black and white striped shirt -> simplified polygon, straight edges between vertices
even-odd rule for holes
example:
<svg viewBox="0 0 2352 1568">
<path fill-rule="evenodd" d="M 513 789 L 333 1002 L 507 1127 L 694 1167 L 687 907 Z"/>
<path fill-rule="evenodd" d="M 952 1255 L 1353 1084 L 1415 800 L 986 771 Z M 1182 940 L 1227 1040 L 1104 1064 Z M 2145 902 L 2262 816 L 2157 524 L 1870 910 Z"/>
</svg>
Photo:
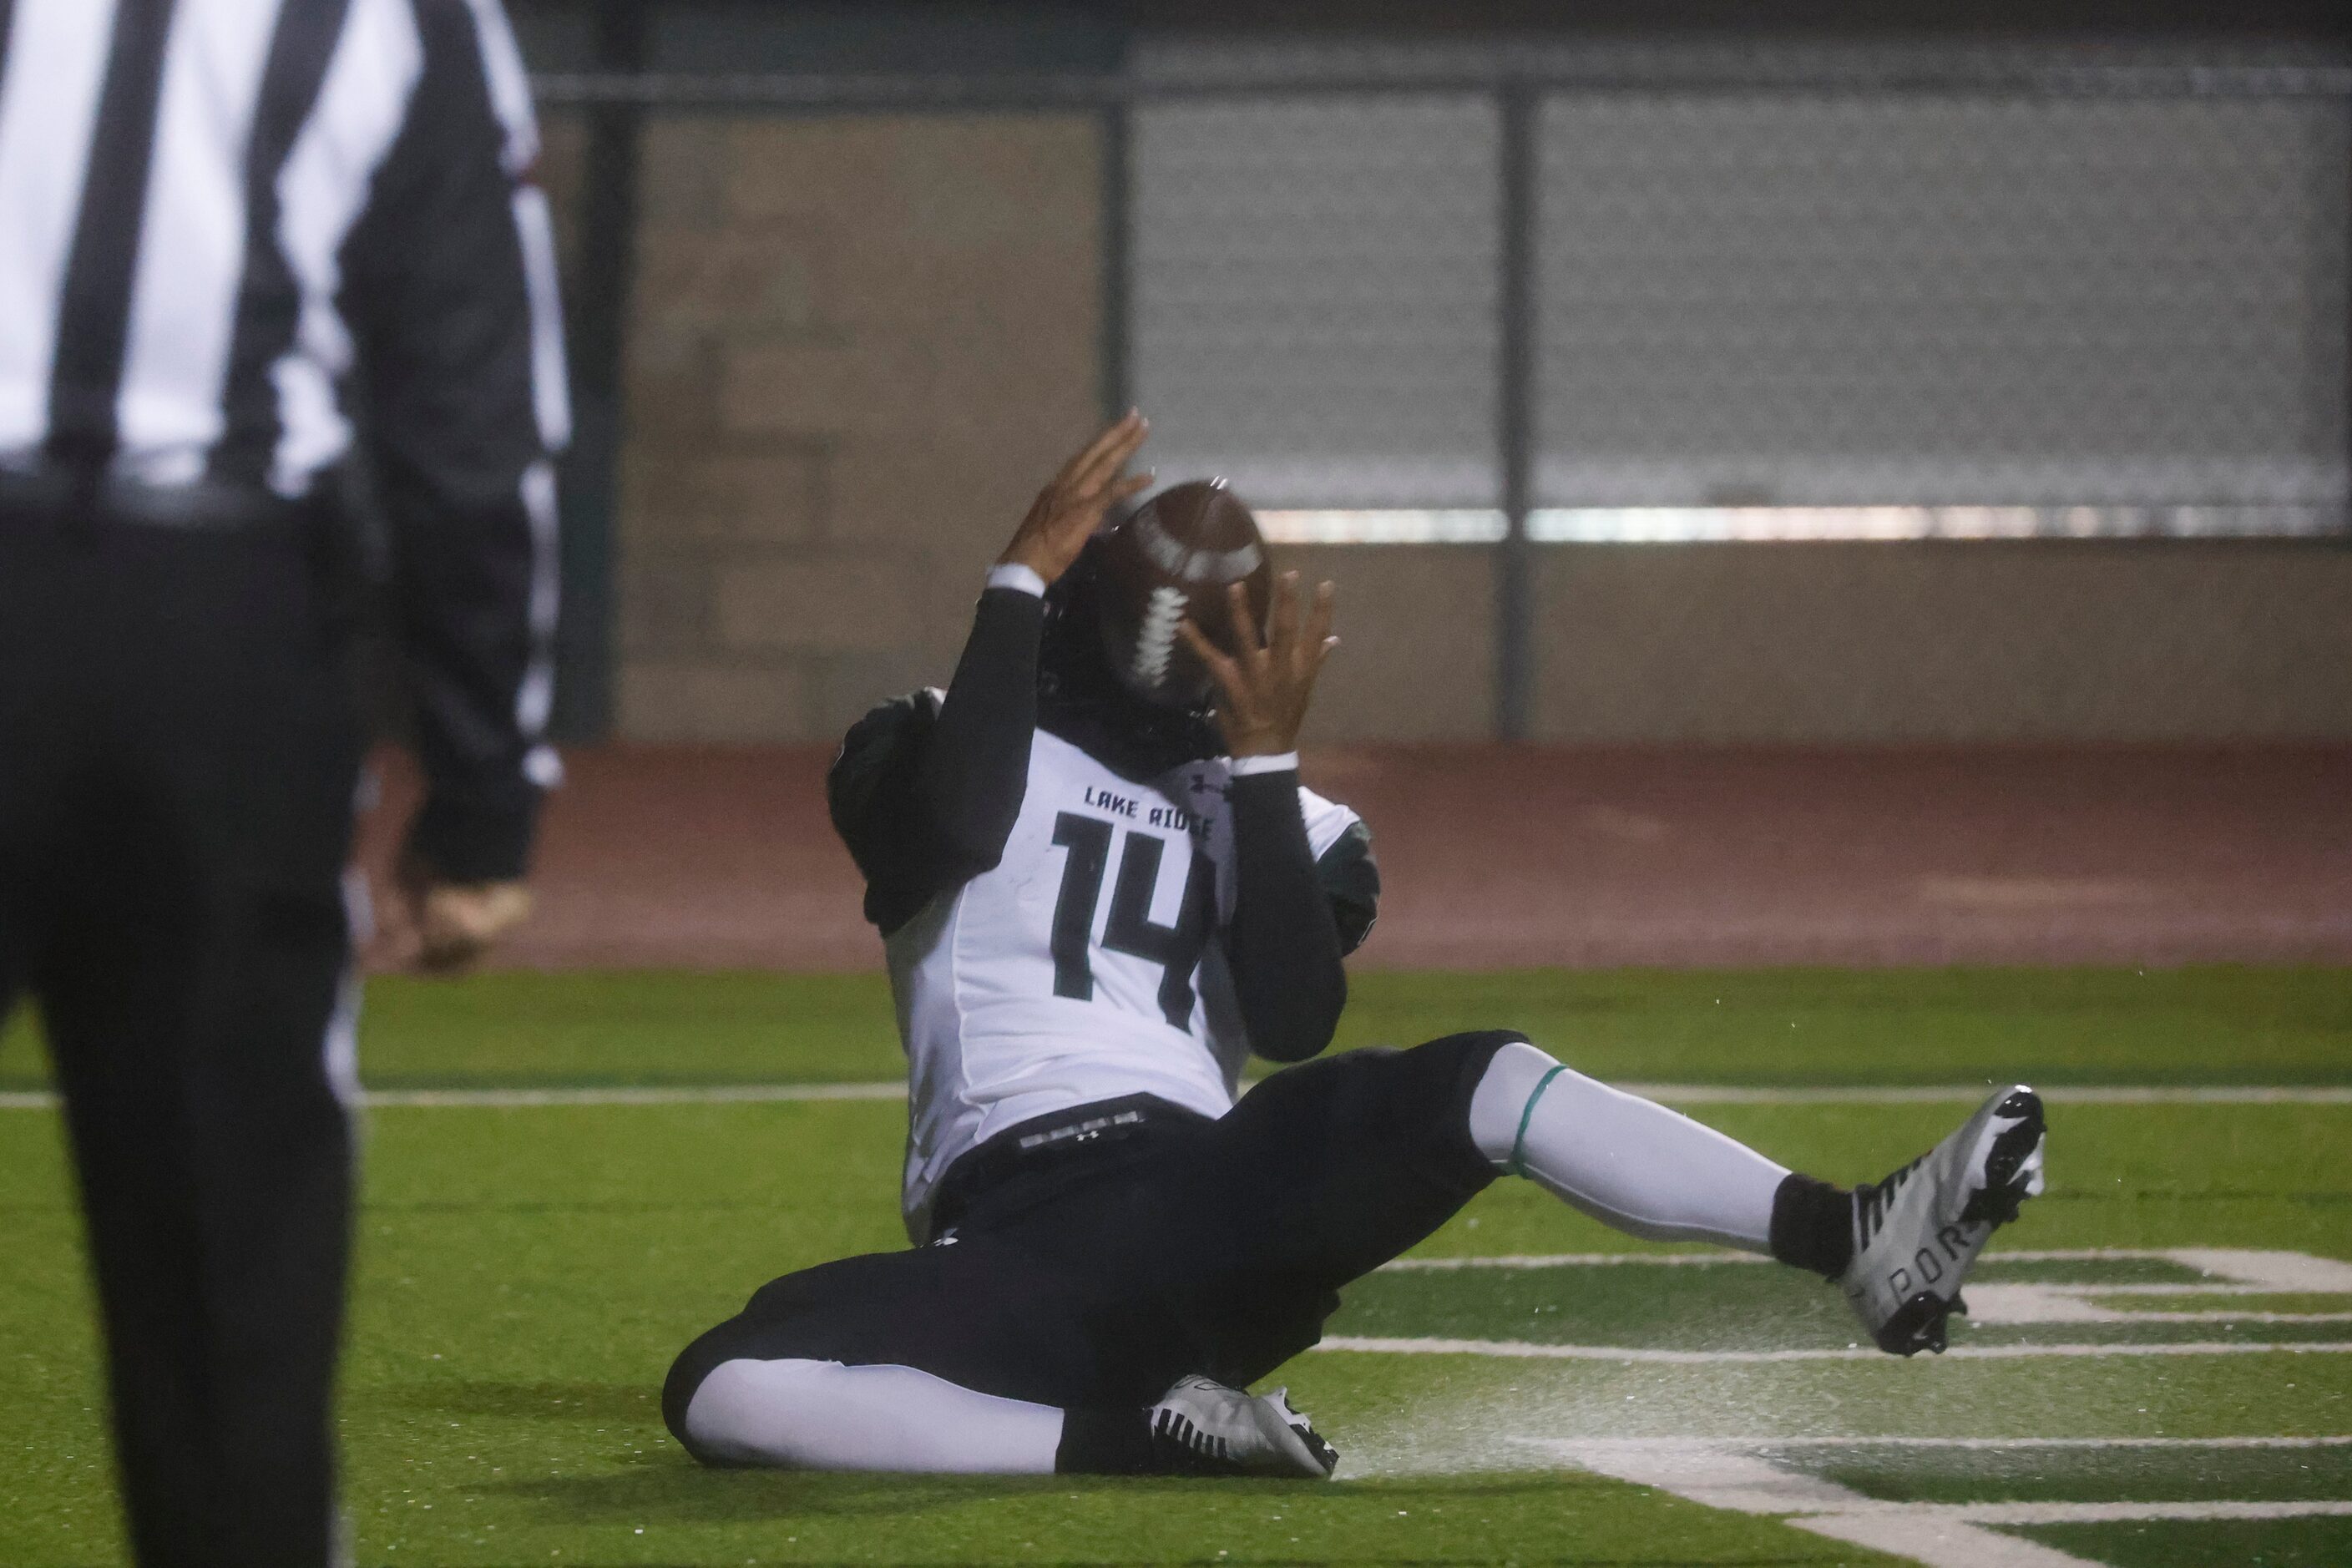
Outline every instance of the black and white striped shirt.
<svg viewBox="0 0 2352 1568">
<path fill-rule="evenodd" d="M 207 483 L 301 498 L 352 448 L 353 404 L 367 409 L 367 440 L 394 533 L 399 611 L 432 790 L 415 843 L 446 875 L 475 880 L 520 871 L 538 793 L 558 771 L 544 746 L 556 599 L 552 455 L 569 437 L 568 408 L 549 207 L 531 177 L 540 145 L 525 72 L 499 0 L 0 0 L 0 468 L 97 472 L 151 486 Z"/>
</svg>

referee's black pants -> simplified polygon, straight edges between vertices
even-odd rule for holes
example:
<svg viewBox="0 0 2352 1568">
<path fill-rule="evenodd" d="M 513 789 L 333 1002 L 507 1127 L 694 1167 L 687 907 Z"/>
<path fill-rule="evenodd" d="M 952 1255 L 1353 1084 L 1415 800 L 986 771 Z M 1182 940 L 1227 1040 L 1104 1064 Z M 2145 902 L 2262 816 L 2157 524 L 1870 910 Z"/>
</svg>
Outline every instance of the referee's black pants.
<svg viewBox="0 0 2352 1568">
<path fill-rule="evenodd" d="M 330 1402 L 344 1286 L 352 1183 L 351 1133 L 338 1088 L 347 1064 L 349 928 L 341 892 L 361 745 L 341 626 L 310 539 L 289 523 L 211 531 L 0 512 L 0 1018 L 25 994 L 37 1001 L 62 1089 L 103 1319 L 117 1453 L 133 1543 L 142 1564 L 317 1568 L 335 1555 Z"/>
</svg>

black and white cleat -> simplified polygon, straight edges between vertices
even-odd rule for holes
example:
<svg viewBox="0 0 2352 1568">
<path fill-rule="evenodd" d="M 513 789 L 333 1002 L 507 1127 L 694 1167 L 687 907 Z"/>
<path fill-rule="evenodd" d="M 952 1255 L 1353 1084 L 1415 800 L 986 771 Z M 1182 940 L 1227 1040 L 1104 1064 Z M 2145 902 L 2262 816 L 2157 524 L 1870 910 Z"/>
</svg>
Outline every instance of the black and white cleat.
<svg viewBox="0 0 2352 1568">
<path fill-rule="evenodd" d="M 1257 1397 L 1199 1375 L 1180 1378 L 1148 1413 L 1153 1444 L 1170 1473 L 1274 1476 L 1321 1479 L 1330 1477 L 1339 1459 L 1335 1449 L 1315 1432 L 1307 1416 L 1289 1408 L 1285 1388 Z"/>
<path fill-rule="evenodd" d="M 1963 1282 L 1995 1227 L 2016 1219 L 2021 1202 L 2042 1192 L 2045 1121 L 2042 1101 L 2031 1089 L 2020 1084 L 1993 1093 L 1967 1122 L 1926 1154 L 1877 1183 L 1854 1189 L 1856 1250 L 1839 1284 L 1875 1343 L 1886 1352 L 1904 1356 L 1946 1349 L 1948 1317 L 1968 1310 L 1959 1294 Z"/>
</svg>

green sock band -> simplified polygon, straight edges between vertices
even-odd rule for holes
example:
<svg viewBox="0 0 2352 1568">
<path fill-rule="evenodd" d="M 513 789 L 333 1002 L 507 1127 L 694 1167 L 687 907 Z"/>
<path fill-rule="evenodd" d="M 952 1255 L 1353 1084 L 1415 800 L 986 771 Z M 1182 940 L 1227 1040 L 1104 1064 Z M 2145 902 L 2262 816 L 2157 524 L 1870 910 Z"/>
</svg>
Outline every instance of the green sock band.
<svg viewBox="0 0 2352 1568">
<path fill-rule="evenodd" d="M 1537 1103 L 1555 1078 L 1567 1069 L 1564 1064 L 1556 1065 L 1545 1074 L 1528 1098 L 1520 1118 L 1510 1157 L 1506 1167 L 1511 1173 L 1523 1177 L 1527 1175 L 1523 1161 L 1525 1139 Z"/>
</svg>

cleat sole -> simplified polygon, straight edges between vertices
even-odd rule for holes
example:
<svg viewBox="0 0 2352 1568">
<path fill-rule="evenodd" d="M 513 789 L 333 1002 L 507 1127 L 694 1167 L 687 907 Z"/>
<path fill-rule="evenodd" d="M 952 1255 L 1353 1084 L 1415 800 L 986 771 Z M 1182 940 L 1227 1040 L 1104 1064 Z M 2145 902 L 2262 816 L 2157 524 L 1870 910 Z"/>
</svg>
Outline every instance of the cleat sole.
<svg viewBox="0 0 2352 1568">
<path fill-rule="evenodd" d="M 2021 1173 L 2046 1136 L 2046 1121 L 2042 1100 L 2032 1090 L 2021 1089 L 2005 1098 L 1995 1113 L 2016 1123 L 1997 1135 L 1986 1166 L 1986 1186 L 1971 1195 L 1960 1216 L 1964 1222 L 2000 1226 L 2016 1221 L 2021 1203 L 2032 1194 Z"/>
<path fill-rule="evenodd" d="M 1920 1291 L 1908 1298 L 1874 1335 L 1876 1344 L 1885 1352 L 1908 1358 L 1923 1351 L 1941 1354 L 1948 1345 L 1947 1322 L 1950 1305 L 1931 1291 Z"/>
</svg>

